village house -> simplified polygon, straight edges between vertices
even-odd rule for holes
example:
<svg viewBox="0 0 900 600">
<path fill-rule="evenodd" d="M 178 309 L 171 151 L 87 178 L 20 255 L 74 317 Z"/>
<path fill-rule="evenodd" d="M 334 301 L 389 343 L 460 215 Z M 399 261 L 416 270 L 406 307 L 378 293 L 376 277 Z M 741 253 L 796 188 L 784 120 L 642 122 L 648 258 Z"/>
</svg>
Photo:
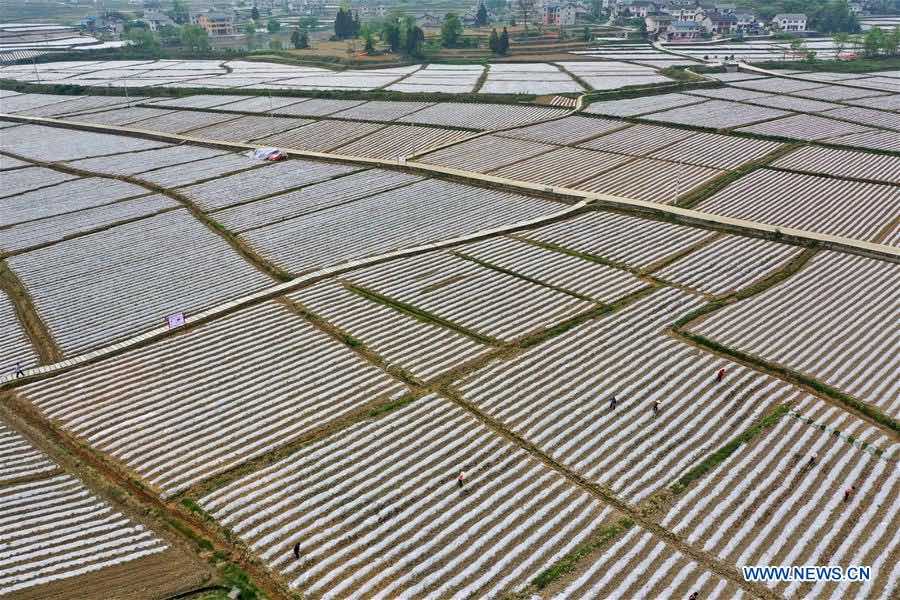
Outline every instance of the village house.
<svg viewBox="0 0 900 600">
<path fill-rule="evenodd" d="M 190 13 L 190 19 L 192 24 L 197 25 L 206 30 L 209 35 L 213 37 L 232 35 L 236 34 L 234 15 L 226 12 L 221 12 L 209 11 L 207 12 Z"/>
<path fill-rule="evenodd" d="M 730 35 L 737 31 L 737 20 L 734 15 L 713 14 L 705 16 L 701 24 L 706 33 L 714 35 L 725 36 Z"/>
<path fill-rule="evenodd" d="M 574 2 L 568 2 L 564 3 L 554 3 L 544 4 L 543 9 L 542 21 L 545 26 L 570 26 L 575 25 L 577 16 L 578 8 Z"/>
<path fill-rule="evenodd" d="M 792 32 L 802 32 L 806 31 L 807 23 L 807 18 L 805 14 L 801 13 L 784 13 L 780 14 L 776 14 L 770 22 L 773 28 L 781 31 Z"/>
<path fill-rule="evenodd" d="M 667 42 L 686 42 L 696 40 L 701 36 L 702 32 L 701 26 L 695 21 L 691 20 L 678 20 L 670 23 L 665 32 L 664 36 Z"/>
</svg>

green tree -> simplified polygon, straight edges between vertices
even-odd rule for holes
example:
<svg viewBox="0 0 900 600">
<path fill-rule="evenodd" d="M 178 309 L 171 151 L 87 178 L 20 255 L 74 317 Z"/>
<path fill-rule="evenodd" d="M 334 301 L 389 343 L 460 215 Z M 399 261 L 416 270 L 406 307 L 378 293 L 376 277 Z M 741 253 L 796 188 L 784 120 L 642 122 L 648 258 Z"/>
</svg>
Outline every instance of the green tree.
<svg viewBox="0 0 900 600">
<path fill-rule="evenodd" d="M 884 38 L 882 44 L 882 51 L 889 56 L 897 55 L 898 51 L 898 47 L 900 47 L 900 26 L 896 26 L 894 29 L 889 31 L 884 34 Z"/>
<path fill-rule="evenodd" d="M 254 21 L 259 21 L 260 17 L 260 13 L 256 5 L 255 4 L 252 8 L 251 13 L 251 19 Z"/>
<path fill-rule="evenodd" d="M 164 25 L 159 28 L 158 32 L 161 43 L 164 46 L 177 46 L 181 39 L 181 34 L 179 29 L 173 25 Z"/>
<path fill-rule="evenodd" d="M 173 0 L 171 9 L 167 15 L 177 24 L 185 24 L 189 22 L 189 11 L 187 6 L 180 0 Z"/>
<path fill-rule="evenodd" d="M 382 25 L 381 34 L 381 39 L 388 44 L 392 52 L 398 52 L 401 48 L 401 39 L 402 35 L 400 25 L 397 18 L 388 18 Z"/>
<path fill-rule="evenodd" d="M 367 25 L 362 25 L 360 32 L 360 36 L 364 39 L 364 50 L 367 54 L 371 54 L 375 52 L 375 47 L 374 34 L 371 27 Z"/>
<path fill-rule="evenodd" d="M 352 37 L 352 32 L 353 26 L 351 14 L 342 7 L 341 6 L 336 14 L 334 26 L 335 37 L 339 40 L 343 40 Z"/>
<path fill-rule="evenodd" d="M 305 29 L 295 28 L 291 35 L 291 43 L 295 49 L 304 49 L 309 47 L 309 39 L 307 31 Z"/>
<path fill-rule="evenodd" d="M 267 29 L 269 33 L 276 33 L 280 31 L 281 26 L 279 22 L 273 17 L 268 20 L 267 25 Z"/>
<path fill-rule="evenodd" d="M 305 30 L 309 31 L 317 28 L 319 24 L 318 22 L 318 18 L 313 16 L 304 16 L 299 18 L 298 22 L 298 26 L 301 30 Z"/>
<path fill-rule="evenodd" d="M 884 47 L 884 33 L 880 28 L 874 27 L 865 34 L 863 41 L 863 49 L 866 56 L 871 57 L 878 55 Z"/>
<path fill-rule="evenodd" d="M 203 52 L 208 51 L 210 46 L 208 32 L 200 26 L 194 25 L 187 25 L 181 28 L 181 44 L 191 52 Z"/>
<path fill-rule="evenodd" d="M 481 2 L 478 9 L 476 14 L 474 23 L 476 27 L 482 27 L 487 25 L 488 19 L 488 15 L 487 10 L 483 2 Z"/>
<path fill-rule="evenodd" d="M 591 30 L 589 26 L 586 25 L 583 30 L 582 38 L 584 42 L 590 42 L 592 38 Z"/>
<path fill-rule="evenodd" d="M 247 42 L 248 49 L 252 50 L 255 48 L 256 40 L 256 21 L 251 20 L 246 23 L 244 28 L 244 32 Z"/>
<path fill-rule="evenodd" d="M 447 13 L 442 24 L 441 31 L 441 43 L 443 47 L 452 48 L 458 46 L 463 30 L 463 26 L 459 16 L 454 13 Z"/>
<path fill-rule="evenodd" d="M 269 41 L 269 49 L 272 50 L 281 50 L 283 49 L 283 45 L 280 39 L 273 39 Z"/>
<path fill-rule="evenodd" d="M 160 44 L 153 32 L 148 29 L 139 27 L 133 27 L 126 32 L 125 37 L 132 47 L 148 53 L 158 54 L 160 49 Z"/>
<path fill-rule="evenodd" d="M 509 51 L 509 34 L 506 27 L 504 27 L 500 36 L 499 40 L 498 49 L 498 53 L 502 55 L 506 55 Z"/>
<path fill-rule="evenodd" d="M 495 53 L 499 53 L 499 36 L 496 28 L 492 28 L 489 38 L 488 44 L 491 51 Z"/>
<path fill-rule="evenodd" d="M 854 33 L 860 31 L 860 26 L 855 16 L 850 9 L 847 0 L 832 0 L 820 6 L 810 6 L 810 24 L 818 31 L 824 33 L 830 33 L 841 32 Z"/>
<path fill-rule="evenodd" d="M 423 46 L 425 39 L 423 30 L 416 25 L 414 17 L 408 16 L 403 19 L 402 42 L 404 54 L 410 57 L 419 58 L 423 56 Z"/>
<path fill-rule="evenodd" d="M 835 57 L 839 57 L 839 55 L 843 52 L 850 40 L 850 35 L 845 32 L 837 32 L 832 36 L 832 40 L 833 50 Z"/>
</svg>

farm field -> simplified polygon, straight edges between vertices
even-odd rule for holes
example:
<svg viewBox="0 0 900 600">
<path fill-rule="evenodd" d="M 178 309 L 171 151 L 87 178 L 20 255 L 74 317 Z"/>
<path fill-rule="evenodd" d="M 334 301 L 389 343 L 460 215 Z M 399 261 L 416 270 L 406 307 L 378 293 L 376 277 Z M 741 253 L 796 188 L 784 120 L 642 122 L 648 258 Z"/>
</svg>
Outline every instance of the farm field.
<svg viewBox="0 0 900 600">
<path fill-rule="evenodd" d="M 891 103 L 900 72 L 887 68 L 867 73 L 812 72 L 812 64 L 782 71 L 684 74 L 659 69 L 698 62 L 617 38 L 626 30 L 607 26 L 594 49 L 574 39 L 545 62 L 517 53 L 499 62 L 337 69 L 287 63 L 308 54 L 285 52 L 283 65 L 252 60 L 136 60 L 0 65 L 0 79 L 56 81 L 78 95 L 0 91 L 0 102 L 17 110 L 0 122 L 0 509 L 0 596 L 20 600 L 212 598 L 528 598 L 532 600 L 664 598 L 883 599 L 897 597 L 900 555 L 897 311 L 900 228 L 900 150 Z M 751 565 L 872 565 L 869 582 L 749 581 L 741 568 Z M 784 55 L 784 47 L 752 39 L 743 44 L 683 45 L 687 51 Z M 281 161 L 257 160 L 252 149 L 267 145 L 288 153 Z M 546 97 L 487 97 L 492 90 L 547 91 Z M 101 96 L 68 85 L 109 85 Z M 537 48 L 553 39 L 552 30 L 528 43 Z"/>
<path fill-rule="evenodd" d="M 802 372 L 875 406 L 896 418 L 900 413 L 897 379 L 891 375 L 897 372 L 897 354 L 890 349 L 896 347 L 898 333 L 889 316 L 896 307 L 893 291 L 896 284 L 897 266 L 880 261 L 830 253 L 820 253 L 799 274 L 753 298 L 730 306 L 691 326 L 692 331 L 725 345 Z M 752 330 L 744 326 L 749 319 L 756 323 Z M 829 285 L 840 278 L 840 286 Z"/>
<path fill-rule="evenodd" d="M 762 169 L 737 180 L 697 206 L 699 210 L 721 215 L 746 219 L 777 226 L 793 227 L 830 234 L 841 235 L 862 240 L 871 240 L 898 215 L 900 208 L 900 187 L 889 185 Z"/>
<path fill-rule="evenodd" d="M 270 567 L 288 580 L 291 587 L 336 597 L 368 595 L 495 595 L 517 589 L 584 539 L 613 512 L 446 400 L 432 395 L 383 420 L 354 427 L 339 437 L 332 436 L 201 499 L 202 507 L 241 537 Z M 452 473 L 464 468 L 471 473 L 464 490 L 457 490 Z M 295 540 L 300 540 L 300 562 L 291 555 Z"/>
</svg>

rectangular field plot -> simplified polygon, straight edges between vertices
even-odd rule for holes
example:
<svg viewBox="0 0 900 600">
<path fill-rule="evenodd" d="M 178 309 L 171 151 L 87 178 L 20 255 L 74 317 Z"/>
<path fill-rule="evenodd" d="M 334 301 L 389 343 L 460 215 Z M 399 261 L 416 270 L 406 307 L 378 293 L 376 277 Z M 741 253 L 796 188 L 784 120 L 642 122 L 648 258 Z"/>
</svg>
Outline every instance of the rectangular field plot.
<svg viewBox="0 0 900 600">
<path fill-rule="evenodd" d="M 770 406 L 801 395 L 800 391 L 780 381 L 681 343 L 665 333 L 664 328 L 704 302 L 700 298 L 674 289 L 661 289 L 621 310 L 581 325 L 510 360 L 497 361 L 457 384 L 464 398 L 555 458 L 591 480 L 608 485 L 619 497 L 636 504 L 669 483 L 703 456 L 755 422 Z M 720 368 L 727 368 L 726 380 L 718 382 L 715 375 Z M 660 414 L 654 415 L 653 402 L 660 401 Z M 612 408 L 611 397 L 615 396 L 619 403 Z"/>
<path fill-rule="evenodd" d="M 138 107 L 117 108 L 95 112 L 68 115 L 61 117 L 64 120 L 79 123 L 85 123 L 115 126 L 129 126 L 142 120 L 159 116 L 163 114 L 175 113 L 174 109 L 166 110 L 155 108 L 138 106 Z"/>
<path fill-rule="evenodd" d="M 356 100 L 316 99 L 314 98 L 278 108 L 273 113 L 280 115 L 310 117 L 323 117 L 364 104 L 364 101 Z"/>
<path fill-rule="evenodd" d="M 853 146 L 870 149 L 879 150 L 887 150 L 895 152 L 900 152 L 900 136 L 893 132 L 869 130 L 861 133 L 854 133 L 832 138 L 828 140 L 829 143 Z"/>
<path fill-rule="evenodd" d="M 372 121 L 390 122 L 411 114 L 435 104 L 426 102 L 371 101 L 331 114 L 336 118 Z"/>
<path fill-rule="evenodd" d="M 202 183 L 186 187 L 179 190 L 183 195 L 205 211 L 214 210 L 264 197 L 298 187 L 320 182 L 356 171 L 358 167 L 348 165 L 297 159 L 273 163 L 261 163 L 263 167 L 227 176 L 221 177 Z"/>
<path fill-rule="evenodd" d="M 62 115 L 94 110 L 98 110 L 132 103 L 142 100 L 138 98 L 91 96 L 84 96 L 62 102 L 54 103 L 37 108 L 25 110 L 20 113 L 35 116 L 54 117 Z"/>
<path fill-rule="evenodd" d="M 383 124 L 375 123 L 329 120 L 324 120 L 260 139 L 256 143 L 302 150 L 326 152 L 369 135 L 383 128 Z"/>
<path fill-rule="evenodd" d="M 20 388 L 22 393 L 51 419 L 130 468 L 167 496 L 279 447 L 367 404 L 402 394 L 407 389 L 339 343 L 276 303 L 268 303 L 227 316 L 184 334 L 48 380 Z M 116 390 L 123 387 L 130 390 L 126 395 Z"/>
<path fill-rule="evenodd" d="M 772 163 L 773 167 L 809 173 L 870 180 L 887 183 L 900 184 L 900 157 L 829 148 L 806 146 L 795 151 Z"/>
<path fill-rule="evenodd" d="M 34 109 L 53 104 L 60 103 L 70 100 L 71 96 L 44 94 L 21 94 L 17 95 L 0 97 L 0 111 L 7 114 L 26 111 L 30 109 Z"/>
<path fill-rule="evenodd" d="M 390 125 L 357 140 L 333 149 L 333 153 L 355 156 L 389 159 L 395 159 L 423 152 L 434 147 L 463 140 L 473 134 L 468 131 L 409 125 Z"/>
<path fill-rule="evenodd" d="M 761 169 L 739 179 L 700 204 L 696 209 L 719 215 L 751 220 L 775 226 L 791 227 L 863 240 L 870 240 L 900 212 L 900 187 L 888 185 L 827 178 L 804 174 Z"/>
<path fill-rule="evenodd" d="M 541 283 L 596 302 L 610 303 L 623 296 L 643 288 L 647 285 L 630 273 L 579 257 L 545 249 L 514 238 L 501 237 L 459 247 L 454 252 Z"/>
<path fill-rule="evenodd" d="M 184 210 L 176 210 L 8 258 L 9 267 L 16 272 L 33 298 L 38 311 L 64 352 L 73 353 L 160 325 L 166 315 L 181 311 L 189 314 L 264 287 L 272 281 L 247 263 L 223 240 L 196 221 Z"/>
<path fill-rule="evenodd" d="M 893 131 L 900 132 L 900 114 L 893 113 L 885 111 L 859 107 L 843 107 L 828 111 L 822 114 L 825 116 L 854 122 L 867 127 L 875 128 L 888 129 Z"/>
<path fill-rule="evenodd" d="M 747 100 L 748 103 L 791 111 L 808 113 L 809 112 L 819 112 L 841 107 L 840 104 L 811 99 L 782 95 L 773 95 L 755 99 Z"/>
<path fill-rule="evenodd" d="M 436 180 L 427 180 L 333 208 L 251 231 L 240 236 L 262 255 L 287 271 L 297 273 L 317 267 L 340 264 L 344 261 L 452 238 L 519 222 L 558 212 L 562 207 L 556 203 L 510 193 Z M 436 210 L 441 214 L 440 220 L 434 217 Z"/>
<path fill-rule="evenodd" d="M 13 158 L 4 155 L 0 155 L 0 171 L 15 169 L 30 166 L 30 163 Z"/>
<path fill-rule="evenodd" d="M 122 181 L 92 177 L 71 180 L 52 187 L 23 193 L 0 200 L 0 227 L 26 222 L 99 206 L 113 202 L 146 194 L 148 190 L 142 187 Z M 0 236 L 0 247 L 4 240 Z M 4 186 L 6 183 L 4 174 Z"/>
<path fill-rule="evenodd" d="M 143 172 L 137 174 L 137 178 L 150 183 L 165 187 L 178 187 L 223 176 L 240 171 L 262 168 L 272 164 L 237 154 L 223 154 L 214 157 L 183 163 L 175 164 L 170 166 Z"/>
<path fill-rule="evenodd" d="M 889 96 L 882 96 L 845 101 L 845 104 L 849 104 L 859 106 L 884 110 L 891 110 L 896 111 L 900 110 L 900 94 L 896 94 Z"/>
<path fill-rule="evenodd" d="M 790 112 L 775 109 L 721 100 L 711 100 L 701 104 L 671 109 L 646 115 L 641 118 L 660 122 L 698 126 L 717 129 L 733 128 L 792 114 Z"/>
<path fill-rule="evenodd" d="M 759 295 L 732 305 L 691 326 L 692 331 L 725 345 L 807 374 L 880 409 L 896 419 L 900 413 L 900 386 L 896 374 L 900 368 L 900 355 L 896 351 L 898 336 L 896 324 L 897 266 L 892 263 L 854 256 L 823 252 L 819 254 L 797 275 Z"/>
<path fill-rule="evenodd" d="M 709 99 L 726 100 L 744 102 L 752 100 L 777 97 L 765 92 L 749 90 L 733 87 L 724 87 L 726 88 L 702 89 L 695 90 L 688 92 L 692 95 Z"/>
<path fill-rule="evenodd" d="M 809 114 L 802 114 L 774 120 L 738 129 L 737 131 L 811 141 L 832 138 L 849 134 L 871 132 L 872 128 Z"/>
<path fill-rule="evenodd" d="M 70 475 L 61 475 L 49 479 L 0 487 L 0 536 L 3 540 L 0 562 L 0 593 L 12 594 L 43 584 L 75 577 L 166 551 L 166 544 L 141 525 L 135 523 L 92 494 L 82 483 Z"/>
<path fill-rule="evenodd" d="M 443 320 L 484 339 L 494 342 L 507 342 L 540 331 L 594 307 L 592 302 L 500 272 L 442 252 L 401 259 L 350 273 L 344 278 L 355 285 Z"/>
<path fill-rule="evenodd" d="M 657 111 L 700 103 L 706 99 L 684 94 L 672 93 L 627 99 L 597 102 L 591 104 L 585 108 L 585 112 L 593 114 L 626 117 L 636 116 Z"/>
<path fill-rule="evenodd" d="M 582 190 L 662 203 L 673 203 L 682 195 L 703 184 L 723 174 L 724 171 L 696 165 L 643 158 L 605 172 L 593 178 L 578 184 L 577 188 Z"/>
<path fill-rule="evenodd" d="M 437 104 L 397 120 L 402 122 L 486 130 L 520 126 L 555 117 L 565 116 L 569 111 L 557 108 L 534 106 L 520 106 L 500 104 L 485 104 L 446 102 Z"/>
<path fill-rule="evenodd" d="M 850 87 L 845 87 L 834 85 L 828 85 L 830 86 L 820 87 L 792 92 L 791 95 L 807 98 L 828 101 L 838 101 L 859 99 L 885 95 L 885 91 L 876 91 Z"/>
<path fill-rule="evenodd" d="M 900 577 L 898 531 L 900 512 L 896 499 L 900 493 L 900 473 L 896 465 L 898 445 L 889 441 L 879 430 L 835 407 L 808 397 L 764 434 L 729 457 L 670 509 L 662 524 L 687 538 L 688 542 L 734 565 L 871 565 L 872 577 L 868 583 L 811 583 L 767 582 L 779 596 L 792 599 L 813 598 L 895 598 Z M 844 494 L 852 485 L 856 488 L 846 499 Z M 811 465 L 807 462 L 812 455 L 816 461 Z M 874 450 L 885 451 L 880 457 Z"/>
<path fill-rule="evenodd" d="M 645 268 L 663 259 L 680 252 L 713 235 L 708 232 L 694 228 L 611 213 L 591 213 L 576 218 L 536 229 L 517 233 L 516 236 L 571 251 L 639 268 Z"/>
<path fill-rule="evenodd" d="M 758 239 L 729 236 L 712 243 L 694 252 L 659 271 L 654 272 L 654 276 L 710 294 L 719 295 L 733 292 L 772 273 L 784 265 L 794 256 L 800 252 L 799 248 Z"/>
<path fill-rule="evenodd" d="M 218 140 L 243 142 L 280 133 L 315 122 L 307 119 L 288 118 L 264 116 L 244 116 L 227 122 L 195 130 L 190 133 L 192 137 Z"/>
<path fill-rule="evenodd" d="M 38 358 L 29 338 L 22 326 L 12 302 L 6 294 L 0 291 L 0 356 L 4 356 L 3 374 L 7 374 L 15 370 L 16 363 L 20 363 L 23 368 L 31 365 L 37 362 Z"/>
<path fill-rule="evenodd" d="M 526 585 L 539 573 L 590 536 L 614 512 L 502 438 L 460 408 L 442 398 L 430 396 L 382 419 L 359 425 L 307 447 L 284 460 L 211 493 L 199 502 L 218 522 L 238 535 L 264 563 L 306 594 L 333 597 L 441 598 L 448 597 L 500 597 Z M 466 490 L 458 490 L 454 480 L 461 469 L 467 471 Z M 299 541 L 301 561 L 294 558 L 292 547 Z"/>
<path fill-rule="evenodd" d="M 293 105 L 308 100 L 303 98 L 291 97 L 251 96 L 238 101 L 218 106 L 214 110 L 256 113 L 269 113 L 281 108 Z"/>
<path fill-rule="evenodd" d="M 615 120 L 577 116 L 570 116 L 558 120 L 537 124 L 502 132 L 498 135 L 506 137 L 546 143 L 565 145 L 576 144 L 609 132 L 626 127 L 627 123 Z"/>
<path fill-rule="evenodd" d="M 563 147 L 510 165 L 493 171 L 489 174 L 507 178 L 549 185 L 558 185 L 566 187 L 574 187 L 579 182 L 593 177 L 603 172 L 623 164 L 634 159 L 628 156 L 580 148 Z"/>
<path fill-rule="evenodd" d="M 67 181 L 77 180 L 77 176 L 42 167 L 35 167 L 20 168 L 10 172 L 4 172 L 2 176 L 2 188 L 0 188 L 0 197 L 15 201 L 16 196 L 28 193 L 50 194 L 49 190 L 41 190 Z M 19 217 L 4 214 L 2 218 L 4 223 L 12 222 Z M 32 190 L 40 190 L 36 192 Z"/>
<path fill-rule="evenodd" d="M 515 162 L 531 158 L 543 153 L 553 150 L 558 146 L 523 140 L 502 137 L 495 135 L 487 135 L 426 154 L 420 159 L 422 162 L 469 171 L 483 173 L 509 165 Z"/>
<path fill-rule="evenodd" d="M 734 169 L 746 163 L 756 161 L 782 147 L 781 143 L 710 133 L 699 133 L 650 154 L 650 157 L 720 169 Z"/>
<path fill-rule="evenodd" d="M 43 452 L 36 448 L 21 435 L 0 422 L 0 489 L 9 484 L 25 478 L 33 478 L 37 476 L 46 476 L 58 469 L 57 465 L 50 460 Z"/>
<path fill-rule="evenodd" d="M 687 139 L 697 134 L 695 132 L 682 129 L 644 124 L 638 124 L 609 134 L 603 135 L 581 145 L 583 147 L 598 150 L 639 156 L 651 153 L 679 141 Z"/>
<path fill-rule="evenodd" d="M 421 177 L 399 172 L 377 169 L 373 169 L 351 174 L 282 194 L 276 195 L 249 203 L 213 212 L 212 217 L 228 229 L 237 233 L 277 223 L 336 206 L 416 182 L 423 181 Z"/>
<path fill-rule="evenodd" d="M 188 111 L 184 110 L 168 111 L 159 110 L 162 114 L 158 116 L 143 119 L 128 125 L 129 127 L 146 130 L 177 134 L 236 119 L 237 115 L 208 112 Z"/>
<path fill-rule="evenodd" d="M 182 206 L 164 195 L 154 194 L 130 200 L 122 201 L 18 224 L 3 230 L 0 236 L 0 253 L 8 253 L 19 252 L 40 245 L 58 241 L 83 233 L 109 226 L 120 222 L 129 221 Z"/>
<path fill-rule="evenodd" d="M 143 150 L 168 146 L 167 143 L 109 134 L 33 125 L 24 125 L 3 131 L 1 144 L 4 150 L 31 159 L 43 161 L 68 161 L 83 158 Z"/>
<path fill-rule="evenodd" d="M 391 367 L 398 367 L 420 380 L 425 381 L 480 355 L 489 350 L 489 348 L 464 335 L 450 329 L 418 320 L 408 315 L 353 293 L 338 283 L 323 283 L 287 296 L 291 301 L 301 305 L 362 343 L 367 349 L 377 354 Z"/>
<path fill-rule="evenodd" d="M 70 162 L 71 166 L 92 172 L 116 175 L 131 175 L 152 170 L 225 155 L 226 151 L 207 148 L 199 146 L 179 145 L 145 151 L 100 158 L 90 158 Z"/>
<path fill-rule="evenodd" d="M 179 98 L 164 98 L 153 102 L 154 106 L 166 107 L 183 109 L 185 108 L 202 109 L 217 108 L 215 107 L 224 108 L 224 105 L 229 105 L 236 102 L 250 98 L 249 96 L 217 94 L 197 94 Z"/>
<path fill-rule="evenodd" d="M 701 594 L 699 598 L 725 600 L 742 600 L 749 597 L 733 583 L 719 577 L 659 538 L 639 526 L 634 526 L 608 547 L 588 567 L 556 596 L 560 598 L 649 599 L 687 598 L 694 592 Z"/>
<path fill-rule="evenodd" d="M 812 82 L 800 81 L 792 79 L 772 78 L 761 78 L 757 79 L 733 82 L 728 85 L 735 87 L 745 89 L 774 93 L 789 93 L 797 91 L 822 87 L 822 84 L 818 82 Z"/>
</svg>

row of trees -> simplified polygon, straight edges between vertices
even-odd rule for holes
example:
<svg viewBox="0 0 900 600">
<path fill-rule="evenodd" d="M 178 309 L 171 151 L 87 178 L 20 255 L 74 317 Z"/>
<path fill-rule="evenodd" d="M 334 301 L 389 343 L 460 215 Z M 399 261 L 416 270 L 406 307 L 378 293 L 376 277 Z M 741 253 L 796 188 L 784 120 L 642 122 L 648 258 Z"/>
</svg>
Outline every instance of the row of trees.
<svg viewBox="0 0 900 600">
<path fill-rule="evenodd" d="M 339 40 L 354 39 L 360 36 L 361 30 L 361 24 L 359 18 L 358 13 L 352 15 L 350 9 L 342 6 L 337 12 L 334 24 L 335 37 Z"/>
<path fill-rule="evenodd" d="M 897 55 L 900 48 L 900 25 L 892 30 L 887 31 L 877 28 L 871 29 L 863 35 L 852 35 L 842 32 L 836 34 L 832 37 L 835 54 L 839 54 L 847 49 L 857 52 L 861 52 L 868 57 L 873 57 L 881 55 L 893 56 Z"/>
<path fill-rule="evenodd" d="M 506 27 L 504 27 L 501 34 L 498 35 L 496 28 L 492 29 L 489 39 L 489 47 L 495 54 L 506 55 L 509 50 L 509 34 Z"/>
<path fill-rule="evenodd" d="M 204 53 L 210 49 L 209 37 L 207 31 L 200 26 L 187 24 L 182 26 L 175 26 L 169 25 L 161 27 L 158 33 L 152 31 L 145 26 L 133 25 L 126 30 L 124 38 L 131 42 L 131 47 L 151 53 L 159 52 L 162 46 L 169 47 L 181 46 L 192 53 Z"/>
</svg>

